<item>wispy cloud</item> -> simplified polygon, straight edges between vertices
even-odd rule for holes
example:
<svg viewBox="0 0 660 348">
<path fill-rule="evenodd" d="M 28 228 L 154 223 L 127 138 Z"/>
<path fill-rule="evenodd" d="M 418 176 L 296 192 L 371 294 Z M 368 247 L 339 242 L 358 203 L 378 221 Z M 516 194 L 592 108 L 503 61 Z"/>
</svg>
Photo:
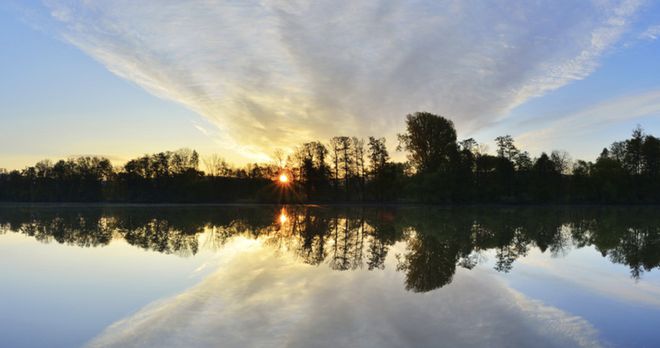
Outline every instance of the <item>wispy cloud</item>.
<svg viewBox="0 0 660 348">
<path fill-rule="evenodd" d="M 597 66 L 599 57 L 619 41 L 640 5 L 638 0 L 595 0 L 591 2 L 551 1 L 463 2 L 457 0 L 397 2 L 313 1 L 127 1 L 74 2 L 53 0 L 47 2 L 58 31 L 64 38 L 98 60 L 114 73 L 139 85 L 155 95 L 181 103 L 208 119 L 219 128 L 224 145 L 246 155 L 268 153 L 273 146 L 289 146 L 302 140 L 345 133 L 363 135 L 370 133 L 392 135 L 401 127 L 402 116 L 411 111 L 426 110 L 449 116 L 464 130 L 475 130 L 503 117 L 511 109 L 529 99 L 588 76 Z"/>
<path fill-rule="evenodd" d="M 543 128 L 531 130 L 518 136 L 517 139 L 522 143 L 545 149 L 569 139 L 578 139 L 588 134 L 592 134 L 622 121 L 634 120 L 652 116 L 660 116 L 660 90 L 653 90 L 642 93 L 623 96 L 593 105 L 559 117 L 546 123 Z"/>
<path fill-rule="evenodd" d="M 635 283 L 630 276 L 630 269 L 624 265 L 615 265 L 610 261 L 603 257 L 592 246 L 584 249 L 573 250 L 566 258 L 554 258 L 550 255 L 544 254 L 537 250 L 532 250 L 528 256 L 520 259 L 518 263 L 519 271 L 558 278 L 565 282 L 574 283 L 585 288 L 589 289 L 589 293 L 600 294 L 628 303 L 632 303 L 644 306 L 648 308 L 660 308 L 660 290 L 655 284 L 644 279 Z"/>
<path fill-rule="evenodd" d="M 653 25 L 648 27 L 645 31 L 640 34 L 640 38 L 642 39 L 654 41 L 660 38 L 660 25 Z"/>
</svg>

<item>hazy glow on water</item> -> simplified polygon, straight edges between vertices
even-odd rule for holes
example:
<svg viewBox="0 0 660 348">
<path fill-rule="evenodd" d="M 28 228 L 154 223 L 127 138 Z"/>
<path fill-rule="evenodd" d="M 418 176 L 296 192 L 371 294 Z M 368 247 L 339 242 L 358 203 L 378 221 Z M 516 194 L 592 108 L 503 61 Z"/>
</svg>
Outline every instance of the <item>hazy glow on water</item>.
<svg viewBox="0 0 660 348">
<path fill-rule="evenodd" d="M 274 346 L 301 347 L 355 346 L 359 347 L 505 346 L 561 347 L 574 346 L 648 346 L 660 341 L 655 329 L 660 321 L 660 276 L 656 273 L 658 249 L 653 241 L 658 232 L 654 219 L 635 220 L 647 212 L 588 212 L 576 215 L 548 211 L 516 212 L 425 211 L 372 208 L 339 209 L 290 207 L 238 208 L 234 207 L 147 208 L 67 209 L 0 209 L 0 269 L 5 281 L 0 291 L 0 328 L 0 346 L 212 346 L 245 347 Z M 606 216 L 613 220 L 604 226 L 593 222 Z M 635 261 L 645 265 L 636 281 Z M 588 231 L 579 226 L 586 221 L 592 221 Z"/>
</svg>

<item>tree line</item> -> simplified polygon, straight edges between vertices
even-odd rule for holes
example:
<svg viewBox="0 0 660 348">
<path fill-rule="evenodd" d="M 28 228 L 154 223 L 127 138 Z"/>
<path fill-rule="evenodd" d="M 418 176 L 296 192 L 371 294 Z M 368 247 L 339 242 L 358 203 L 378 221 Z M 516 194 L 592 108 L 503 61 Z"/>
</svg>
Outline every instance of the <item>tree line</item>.
<svg viewBox="0 0 660 348">
<path fill-rule="evenodd" d="M 563 151 L 553 151 L 534 158 L 526 151 L 519 149 L 510 134 L 495 138 L 496 154 L 490 154 L 472 138 L 458 141 L 453 121 L 424 111 L 405 116 L 405 133 L 398 135 L 397 151 L 406 151 L 407 159 L 404 163 L 391 161 L 385 138 L 370 137 L 365 140 L 357 137 L 337 136 L 326 142 L 314 141 L 301 144 L 289 155 L 276 150 L 273 162 L 236 168 L 217 155 L 202 159 L 207 171 L 200 171 L 200 158 L 196 151 L 185 149 L 141 156 L 115 168 L 107 158 L 86 156 L 53 162 L 45 160 L 23 170 L 0 171 L 0 201 L 81 202 L 394 202 L 448 204 L 490 203 L 503 204 L 582 203 L 647 204 L 660 203 L 660 139 L 636 127 L 629 139 L 615 142 L 603 150 L 594 162 L 574 161 Z M 278 184 L 276 178 L 283 173 L 292 179 L 287 185 Z"/>
</svg>

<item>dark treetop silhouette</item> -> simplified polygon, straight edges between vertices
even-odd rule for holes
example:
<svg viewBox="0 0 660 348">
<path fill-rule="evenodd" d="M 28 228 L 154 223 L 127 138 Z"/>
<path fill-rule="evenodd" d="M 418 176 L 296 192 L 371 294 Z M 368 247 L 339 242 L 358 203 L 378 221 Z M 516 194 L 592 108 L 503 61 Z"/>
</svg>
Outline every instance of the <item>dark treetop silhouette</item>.
<svg viewBox="0 0 660 348">
<path fill-rule="evenodd" d="M 419 111 L 406 116 L 406 132 L 399 135 L 399 149 L 408 153 L 407 163 L 391 163 L 384 138 L 369 137 L 367 143 L 355 137 L 342 136 L 334 137 L 326 144 L 316 141 L 305 143 L 297 147 L 292 155 L 285 159 L 281 152 L 275 154 L 276 164 L 251 164 L 241 169 L 234 168 L 216 155 L 205 159 L 206 173 L 199 170 L 199 157 L 197 152 L 187 149 L 144 156 L 130 161 L 122 167 L 113 167 L 108 159 L 97 157 L 76 157 L 54 163 L 45 160 L 23 170 L 5 171 L 0 169 L 0 201 L 55 202 L 366 202 L 480 203 L 660 203 L 660 139 L 643 133 L 641 128 L 634 129 L 631 139 L 616 142 L 604 149 L 595 162 L 577 161 L 573 164 L 565 151 L 554 151 L 534 159 L 528 153 L 517 148 L 510 135 L 496 137 L 496 156 L 483 153 L 474 138 L 457 141 L 453 123 L 447 118 Z M 282 172 L 292 179 L 286 185 L 275 180 Z"/>
</svg>

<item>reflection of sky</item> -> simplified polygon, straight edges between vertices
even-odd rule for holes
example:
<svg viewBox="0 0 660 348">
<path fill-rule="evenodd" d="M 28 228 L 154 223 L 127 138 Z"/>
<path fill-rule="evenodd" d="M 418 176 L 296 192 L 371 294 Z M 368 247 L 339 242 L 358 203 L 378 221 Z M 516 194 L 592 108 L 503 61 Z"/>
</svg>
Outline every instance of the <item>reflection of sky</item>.
<svg viewBox="0 0 660 348">
<path fill-rule="evenodd" d="M 584 318 L 599 329 L 599 335 L 606 340 L 619 346 L 654 346 L 660 342 L 660 335 L 657 331 L 657 324 L 660 320 L 660 275 L 656 272 L 645 272 L 639 281 L 632 280 L 628 266 L 611 263 L 591 246 L 572 250 L 561 257 L 554 257 L 548 252 L 542 253 L 537 249 L 531 250 L 528 257 L 517 260 L 512 273 L 503 277 L 511 287 L 543 302 Z"/>
<path fill-rule="evenodd" d="M 233 243 L 242 243 L 243 251 L 222 256 L 218 270 L 196 286 L 174 297 L 153 303 L 137 313 L 114 324 L 92 342 L 91 346 L 155 346 L 214 346 L 221 342 L 223 346 L 238 347 L 285 346 L 289 347 L 382 346 L 406 347 L 465 346 L 533 346 L 538 347 L 599 346 L 595 339 L 596 331 L 584 320 L 530 299 L 506 286 L 485 270 L 459 271 L 451 284 L 439 290 L 419 295 L 403 289 L 403 274 L 395 272 L 395 254 L 404 250 L 400 242 L 390 254 L 384 271 L 368 271 L 338 272 L 322 265 L 318 267 L 303 264 L 260 243 L 248 242 L 240 238 Z"/>
<path fill-rule="evenodd" d="M 590 247 L 570 250 L 558 258 L 534 249 L 514 263 L 512 273 L 504 274 L 493 271 L 493 252 L 482 253 L 482 263 L 472 270 L 458 269 L 450 285 L 424 294 L 405 291 L 405 273 L 396 271 L 396 256 L 406 252 L 405 244 L 399 241 L 389 252 L 384 270 L 333 271 L 327 264 L 315 266 L 305 264 L 293 253 L 296 249 L 295 238 L 287 242 L 284 235 L 268 235 L 256 240 L 238 236 L 233 238 L 216 253 L 207 250 L 188 258 L 145 251 L 117 240 L 102 248 L 82 248 L 57 244 L 42 244 L 24 235 L 8 233 L 0 236 L 0 272 L 3 276 L 3 285 L 0 289 L 0 346 L 76 346 L 90 340 L 89 346 L 208 346 L 245 347 L 268 346 L 306 347 L 341 346 L 361 347 L 512 346 L 557 347 L 614 345 L 623 346 L 652 346 L 659 340 L 654 326 L 660 321 L 660 306 L 657 302 L 660 276 L 655 272 L 644 273 L 639 283 L 631 280 L 628 267 L 611 263 Z M 202 233 L 199 244 L 207 245 Z"/>
<path fill-rule="evenodd" d="M 211 256 L 203 253 L 194 258 L 187 258 L 144 251 L 117 239 L 103 248 L 84 248 L 56 244 L 43 244 L 21 234 L 8 233 L 0 236 L 0 272 L 2 279 L 0 290 L 0 347 L 70 347 L 79 346 L 92 337 L 105 326 L 122 317 L 129 315 L 144 305 L 160 297 L 172 295 L 199 281 L 208 271 L 194 272 Z"/>
</svg>

